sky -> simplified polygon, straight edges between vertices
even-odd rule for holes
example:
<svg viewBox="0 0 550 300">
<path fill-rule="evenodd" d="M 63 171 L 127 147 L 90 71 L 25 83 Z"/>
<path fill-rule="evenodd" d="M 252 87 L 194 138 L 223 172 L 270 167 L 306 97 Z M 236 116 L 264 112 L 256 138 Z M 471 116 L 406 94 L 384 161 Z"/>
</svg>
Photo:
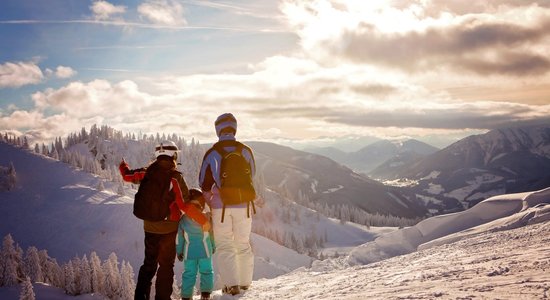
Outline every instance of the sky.
<svg viewBox="0 0 550 300">
<path fill-rule="evenodd" d="M 550 1 L 504 0 L 463 1 L 459 0 L 311 0 L 204 1 L 190 0 L 89 1 L 85 0 L 2 0 L 0 7 L 0 131 L 25 135 L 33 142 L 49 141 L 95 124 L 108 125 L 123 132 L 144 133 L 172 133 L 206 142 L 216 141 L 214 122 L 218 115 L 231 111 L 238 120 L 237 137 L 242 140 L 271 141 L 291 145 L 351 145 L 349 141 L 361 143 L 375 139 L 416 138 L 441 148 L 463 137 L 497 128 L 533 124 L 550 124 Z"/>
</svg>

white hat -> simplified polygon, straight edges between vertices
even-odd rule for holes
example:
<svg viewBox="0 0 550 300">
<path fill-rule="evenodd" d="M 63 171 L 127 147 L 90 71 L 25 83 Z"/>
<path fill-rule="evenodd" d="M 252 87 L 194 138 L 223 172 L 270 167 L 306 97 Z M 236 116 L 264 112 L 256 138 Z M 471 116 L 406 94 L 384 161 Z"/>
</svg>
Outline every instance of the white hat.
<svg viewBox="0 0 550 300">
<path fill-rule="evenodd" d="M 172 141 L 164 141 L 162 142 L 156 146 L 155 151 L 155 157 L 160 157 L 158 156 L 165 155 L 171 157 L 177 157 L 177 152 L 178 154 L 179 150 L 176 144 Z"/>
</svg>

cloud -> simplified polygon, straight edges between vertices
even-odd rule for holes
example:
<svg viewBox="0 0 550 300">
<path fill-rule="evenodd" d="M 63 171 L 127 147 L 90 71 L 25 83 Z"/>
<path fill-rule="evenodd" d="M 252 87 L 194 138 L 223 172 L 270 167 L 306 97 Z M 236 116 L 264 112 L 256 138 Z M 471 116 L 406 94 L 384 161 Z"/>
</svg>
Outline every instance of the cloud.
<svg viewBox="0 0 550 300">
<path fill-rule="evenodd" d="M 318 1 L 308 2 L 286 1 L 282 7 L 289 20 L 289 24 L 299 33 L 304 51 L 313 58 L 323 61 L 344 61 L 390 67 L 408 72 L 424 72 L 434 70 L 440 70 L 488 75 L 516 76 L 529 75 L 545 75 L 548 71 L 550 49 L 547 42 L 550 37 L 550 6 L 546 0 L 543 7 L 536 5 L 523 5 L 518 1 L 498 1 L 499 5 L 483 1 L 481 5 L 457 1 L 401 1 L 393 2 L 393 6 L 386 2 L 348 1 L 345 5 L 337 1 Z"/>
<path fill-rule="evenodd" d="M 90 8 L 94 15 L 94 19 L 100 21 L 110 20 L 114 14 L 115 15 L 122 14 L 126 12 L 126 6 L 118 5 L 114 5 L 106 1 L 101 0 L 93 2 Z"/>
<path fill-rule="evenodd" d="M 175 1 L 169 0 L 148 0 L 138 6 L 138 13 L 143 17 L 148 20 L 152 23 L 160 25 L 176 26 L 185 25 L 188 23 L 183 16 L 184 12 L 183 6 L 179 3 Z"/>
<path fill-rule="evenodd" d="M 545 2 L 540 5 L 523 5 L 518 1 L 475 2 L 469 5 L 456 1 L 335 1 L 287 1 L 282 7 L 290 26 L 299 36 L 299 48 L 290 54 L 275 55 L 249 67 L 247 72 L 155 77 L 139 77 L 125 69 L 114 70 L 131 79 L 118 82 L 97 79 L 86 82 L 75 81 L 54 89 L 44 89 L 32 95 L 34 106 L 25 117 L 39 127 L 17 127 L 22 131 L 26 128 L 52 128 L 50 134 L 68 133 L 93 122 L 112 126 L 120 130 L 146 133 L 173 132 L 205 141 L 216 139 L 212 123 L 220 113 L 232 111 L 239 120 L 239 139 L 299 139 L 330 138 L 350 134 L 383 133 L 389 136 L 421 132 L 461 132 L 468 129 L 485 130 L 519 124 L 549 122 L 550 108 L 547 101 L 550 60 L 549 56 L 550 22 L 545 21 L 550 14 L 550 6 Z M 136 24 L 157 28 L 186 28 L 182 6 L 173 1 L 148 1 L 140 6 L 139 13 L 153 24 Z M 21 116 L 10 112 L 2 126 L 21 120 Z M 55 119 L 64 126 L 52 127 Z M 53 75 L 60 69 L 45 72 Z M 166 10 L 170 6 L 177 9 Z"/>
<path fill-rule="evenodd" d="M 48 109 L 65 113 L 69 116 L 80 118 L 87 118 L 99 115 L 101 116 L 112 117 L 122 114 L 130 113 L 134 107 L 142 107 L 148 103 L 148 95 L 142 93 L 138 91 L 136 84 L 131 81 L 123 81 L 113 85 L 109 82 L 104 80 L 95 80 L 88 83 L 76 82 L 72 82 L 65 86 L 58 89 L 48 89 L 42 92 L 33 93 L 32 98 L 36 107 L 42 111 Z"/>
<path fill-rule="evenodd" d="M 400 9 L 410 9 L 411 7 L 418 6 L 424 7 L 423 13 L 427 17 L 437 17 L 447 13 L 451 13 L 460 15 L 485 13 L 498 11 L 502 7 L 514 8 L 515 7 L 526 7 L 535 6 L 539 7 L 550 8 L 550 1 L 548 0 L 527 1 L 523 0 L 481 0 L 473 1 L 451 0 L 432 0 L 428 1 L 422 0 L 394 0 L 393 5 Z"/>
<path fill-rule="evenodd" d="M 268 108 L 252 109 L 249 113 L 274 119 L 285 118 L 297 118 L 321 120 L 329 124 L 368 128 L 368 127 L 381 128 L 387 127 L 404 128 L 445 129 L 449 130 L 462 129 L 495 129 L 509 126 L 513 123 L 515 125 L 542 124 L 550 122 L 550 105 L 542 106 L 530 106 L 515 104 L 489 103 L 463 104 L 436 104 L 432 103 L 424 105 L 418 103 L 400 108 L 389 109 L 385 108 L 359 108 L 355 106 L 344 106 L 336 107 L 325 106 L 321 107 L 309 106 L 270 107 Z"/>
<path fill-rule="evenodd" d="M 55 75 L 59 78 L 66 79 L 64 78 L 69 78 L 74 76 L 78 73 L 76 71 L 69 67 L 62 66 L 58 66 L 56 69 Z"/>
<path fill-rule="evenodd" d="M 411 32 L 407 34 L 380 36 L 371 28 L 366 28 L 360 32 L 349 32 L 342 37 L 348 42 L 347 46 L 338 53 L 354 61 L 388 65 L 393 67 L 417 71 L 446 65 L 455 69 L 463 69 L 481 74 L 506 74 L 510 75 L 543 74 L 547 72 L 550 62 L 546 57 L 527 50 L 512 52 L 508 49 L 535 44 L 546 36 L 550 36 L 550 22 L 540 25 L 536 28 L 528 28 L 519 25 L 501 24 L 487 24 L 477 25 L 470 28 L 464 24 L 444 29 L 431 29 L 424 33 Z M 329 50 L 331 46 L 327 42 L 324 46 Z M 488 56 L 485 51 L 490 51 Z"/>
<path fill-rule="evenodd" d="M 17 88 L 25 85 L 36 84 L 40 83 L 44 79 L 44 75 L 39 67 L 33 62 L 7 62 L 0 65 L 0 88 Z"/>
<path fill-rule="evenodd" d="M 63 113 L 50 116 L 46 116 L 42 113 L 35 110 L 29 111 L 21 110 L 17 110 L 6 116 L 0 116 L 0 129 L 5 130 L 21 132 L 28 137 L 31 143 L 49 143 L 56 137 L 65 136 L 69 133 L 77 130 L 83 126 L 91 126 L 92 123 L 70 117 Z"/>
<path fill-rule="evenodd" d="M 327 68 L 307 59 L 278 56 L 270 58 L 252 68 L 252 72 L 247 74 L 207 74 L 170 77 L 144 78 L 139 82 L 128 80 L 114 83 L 104 80 L 94 80 L 86 83 L 72 82 L 58 89 L 49 89 L 33 94 L 36 112 L 53 112 L 77 123 L 82 120 L 94 120 L 100 117 L 100 121 L 123 131 L 154 133 L 160 131 L 168 133 L 174 132 L 210 142 L 215 137 L 212 123 L 220 113 L 231 111 L 238 117 L 240 125 L 239 135 L 244 139 L 270 138 L 301 139 L 342 135 L 374 128 L 381 132 L 412 132 L 411 128 L 454 131 L 468 129 L 490 129 L 508 126 L 512 123 L 525 124 L 550 121 L 550 105 L 535 105 L 489 101 L 480 101 L 465 103 L 452 98 L 445 92 L 435 92 L 425 87 L 387 76 L 382 72 L 370 71 L 362 66 L 347 66 L 344 71 L 339 67 Z M 154 83 L 154 91 L 145 91 L 145 83 Z"/>
</svg>

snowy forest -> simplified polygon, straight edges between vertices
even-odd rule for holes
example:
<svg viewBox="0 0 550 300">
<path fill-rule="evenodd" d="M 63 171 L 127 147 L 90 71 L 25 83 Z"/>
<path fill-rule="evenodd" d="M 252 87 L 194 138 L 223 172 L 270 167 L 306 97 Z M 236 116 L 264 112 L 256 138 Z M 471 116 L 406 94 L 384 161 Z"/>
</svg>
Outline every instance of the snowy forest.
<svg viewBox="0 0 550 300">
<path fill-rule="evenodd" d="M 135 285 L 133 267 L 125 261 L 119 264 L 117 256 L 114 252 L 106 259 L 102 261 L 95 252 L 90 253 L 89 258 L 85 254 L 82 258 L 76 257 L 61 265 L 53 258 L 49 257 L 47 250 L 40 250 L 32 246 L 25 251 L 17 244 L 10 235 L 6 235 L 3 239 L 0 255 L 0 286 L 12 286 L 22 284 L 20 299 L 35 299 L 31 283 L 39 282 L 63 289 L 69 295 L 75 295 L 94 293 L 99 293 L 111 299 L 132 299 Z"/>
</svg>

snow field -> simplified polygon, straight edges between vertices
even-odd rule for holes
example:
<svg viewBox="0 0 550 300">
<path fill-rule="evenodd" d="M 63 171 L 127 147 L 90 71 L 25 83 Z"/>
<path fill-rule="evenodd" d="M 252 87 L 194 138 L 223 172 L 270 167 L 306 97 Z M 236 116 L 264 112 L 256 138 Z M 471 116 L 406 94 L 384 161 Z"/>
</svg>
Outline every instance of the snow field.
<svg viewBox="0 0 550 300">
<path fill-rule="evenodd" d="M 550 222 L 545 222 L 500 232 L 485 232 L 463 240 L 361 266 L 345 267 L 345 260 L 333 261 L 337 266 L 321 271 L 315 268 L 307 269 L 298 269 L 288 274 L 269 280 L 259 280 L 254 282 L 251 290 L 238 297 L 214 294 L 214 299 L 226 300 L 235 299 L 245 300 L 253 299 L 404 299 L 548 299 L 550 295 Z"/>
</svg>

